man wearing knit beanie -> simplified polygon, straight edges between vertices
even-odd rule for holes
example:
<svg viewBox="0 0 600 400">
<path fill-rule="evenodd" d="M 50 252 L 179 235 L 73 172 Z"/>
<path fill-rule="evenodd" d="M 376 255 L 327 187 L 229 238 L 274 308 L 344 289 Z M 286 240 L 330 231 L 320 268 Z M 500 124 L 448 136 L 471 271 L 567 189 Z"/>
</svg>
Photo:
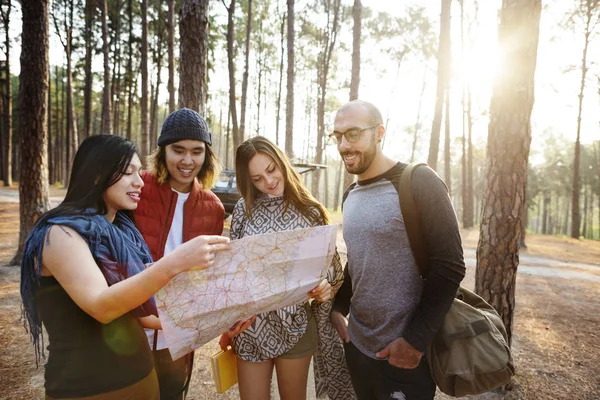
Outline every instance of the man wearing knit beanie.
<svg viewBox="0 0 600 400">
<path fill-rule="evenodd" d="M 172 112 L 164 121 L 158 141 L 158 148 L 149 158 L 150 171 L 143 172 L 144 185 L 138 208 L 134 215 L 136 225 L 142 234 L 155 261 L 170 253 L 178 245 L 200 235 L 221 235 L 223 230 L 224 208 L 219 199 L 210 191 L 220 171 L 219 161 L 211 150 L 212 139 L 205 119 L 198 113 L 190 109 L 185 108 Z M 159 382 L 161 400 L 184 400 L 191 376 L 193 364 L 193 352 L 175 361 L 171 358 L 159 319 L 153 316 L 143 318 L 141 321 L 146 330 L 150 346 L 153 351 L 154 363 Z"/>
</svg>

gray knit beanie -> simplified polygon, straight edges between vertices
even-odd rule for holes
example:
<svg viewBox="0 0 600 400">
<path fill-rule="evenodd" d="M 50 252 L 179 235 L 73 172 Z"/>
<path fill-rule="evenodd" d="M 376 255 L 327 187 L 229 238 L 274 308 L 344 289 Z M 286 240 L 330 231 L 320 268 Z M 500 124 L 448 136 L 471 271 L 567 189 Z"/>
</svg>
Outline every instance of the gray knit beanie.
<svg viewBox="0 0 600 400">
<path fill-rule="evenodd" d="M 185 139 L 204 141 L 208 146 L 212 145 L 211 134 L 208 129 L 205 119 L 196 111 L 187 108 L 183 108 L 173 112 L 167 116 L 162 126 L 161 133 L 158 139 L 158 146 L 165 146 Z"/>
</svg>

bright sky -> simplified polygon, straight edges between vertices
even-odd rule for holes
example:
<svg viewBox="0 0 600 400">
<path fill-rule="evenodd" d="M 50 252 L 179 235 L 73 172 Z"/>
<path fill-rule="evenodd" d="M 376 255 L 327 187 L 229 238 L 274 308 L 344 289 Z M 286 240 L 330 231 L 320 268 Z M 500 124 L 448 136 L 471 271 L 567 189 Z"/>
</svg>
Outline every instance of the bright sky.
<svg viewBox="0 0 600 400">
<path fill-rule="evenodd" d="M 576 135 L 577 101 L 581 71 L 579 65 L 583 46 L 581 32 L 569 33 L 557 27 L 570 3 L 558 0 L 544 1 L 545 8 L 542 14 L 535 85 L 536 97 L 532 118 L 533 141 L 532 148 L 533 153 L 543 142 L 543 132 L 550 129 L 574 142 Z M 362 49 L 361 83 L 359 91 L 360 98 L 373 102 L 381 109 L 385 119 L 389 118 L 385 152 L 403 161 L 409 157 L 412 138 L 404 129 L 415 124 L 425 68 L 421 62 L 411 58 L 405 61 L 397 78 L 396 64 L 371 41 L 364 41 Z M 467 50 L 466 57 L 470 60 L 465 67 L 461 67 L 460 46 L 460 10 L 458 2 L 452 2 L 453 66 L 451 129 L 455 153 L 459 151 L 459 138 L 462 134 L 460 96 L 462 80 L 466 77 L 471 79 L 473 91 L 473 109 L 481 115 L 476 118 L 474 128 L 475 142 L 483 147 L 487 138 L 488 111 L 497 53 L 496 38 L 498 11 L 501 1 L 479 0 L 478 22 L 471 54 Z M 589 71 L 582 118 L 582 142 L 587 143 L 599 139 L 600 100 L 598 96 L 598 67 L 593 65 Z M 426 160 L 435 98 L 436 75 L 434 62 L 426 76 L 426 87 L 422 104 L 421 117 L 423 124 L 419 142 L 418 158 Z M 305 100 L 310 97 L 316 103 L 316 88 L 311 94 L 307 80 L 317 74 L 311 71 L 309 77 L 300 75 L 296 76 L 295 131 L 299 136 L 309 131 L 316 137 L 315 115 L 309 122 L 305 112 Z M 217 64 L 209 88 L 213 94 L 228 90 L 225 48 L 216 51 Z M 344 25 L 340 38 L 349 49 L 347 54 L 340 58 L 338 80 L 349 80 L 351 61 L 351 37 L 352 21 Z M 399 15 L 404 12 L 407 2 L 379 0 L 362 1 L 373 9 Z M 251 127 L 256 125 L 255 96 L 256 74 L 251 71 L 247 122 Z M 266 99 L 269 105 L 267 118 L 261 117 L 262 134 L 274 138 L 274 97 Z M 417 3 L 425 6 L 437 29 L 439 22 L 440 0 L 424 0 Z M 50 56 L 51 64 L 59 63 L 64 54 L 56 37 L 52 35 Z M 15 75 L 19 70 L 19 45 L 13 47 L 11 68 Z M 20 32 L 20 13 L 13 12 L 12 37 L 16 38 Z M 348 100 L 348 89 L 338 90 L 328 89 L 342 103 Z M 590 49 L 589 56 L 592 62 L 598 63 L 600 59 L 594 58 L 600 44 L 597 38 Z M 465 8 L 470 14 L 473 7 L 473 0 L 465 0 Z M 228 106 L 224 98 L 222 105 L 213 103 L 213 108 L 218 116 L 218 108 Z M 272 87 L 276 86 L 278 76 L 275 71 L 270 77 Z M 212 6 L 224 13 L 221 2 L 213 2 Z M 301 10 L 307 0 L 299 0 L 295 9 Z M 328 130 L 333 122 L 333 114 L 326 117 Z M 303 152 L 302 143 L 294 143 L 298 154 Z M 97 56 L 95 69 L 101 70 L 101 57 Z M 243 67 L 242 56 L 236 66 L 240 72 Z M 285 131 L 284 117 L 280 125 L 280 132 Z M 347 6 L 351 6 L 352 0 L 343 0 Z M 236 94 L 241 96 L 241 81 Z M 332 148 L 329 154 L 335 154 Z"/>
</svg>

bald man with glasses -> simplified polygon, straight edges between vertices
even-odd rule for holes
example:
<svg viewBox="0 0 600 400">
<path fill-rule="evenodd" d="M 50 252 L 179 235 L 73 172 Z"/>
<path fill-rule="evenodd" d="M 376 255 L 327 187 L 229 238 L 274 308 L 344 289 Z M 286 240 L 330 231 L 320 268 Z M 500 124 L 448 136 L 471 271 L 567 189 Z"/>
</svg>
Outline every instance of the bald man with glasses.
<svg viewBox="0 0 600 400">
<path fill-rule="evenodd" d="M 399 178 L 407 164 L 396 162 L 383 154 L 381 145 L 385 132 L 380 111 L 371 103 L 355 100 L 344 105 L 336 113 L 333 132 L 328 137 L 336 145 L 348 172 L 357 175 L 358 180 L 345 191 L 343 203 L 343 233 L 348 252 L 344 283 L 337 294 L 331 315 L 332 321 L 343 341 L 352 381 L 359 400 L 384 399 L 430 400 L 434 398 L 436 388 L 423 353 L 450 307 L 454 296 L 465 273 L 463 254 L 456 216 L 444 183 L 433 170 L 427 167 L 419 167 L 413 171 L 412 190 L 427 252 L 428 272 L 425 280 L 421 277 L 410 246 L 399 204 Z"/>
</svg>

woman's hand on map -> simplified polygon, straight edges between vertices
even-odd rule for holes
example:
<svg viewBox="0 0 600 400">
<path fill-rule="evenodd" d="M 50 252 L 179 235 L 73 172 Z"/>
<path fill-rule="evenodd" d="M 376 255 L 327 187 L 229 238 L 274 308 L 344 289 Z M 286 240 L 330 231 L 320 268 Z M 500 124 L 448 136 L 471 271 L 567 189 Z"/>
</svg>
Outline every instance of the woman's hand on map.
<svg viewBox="0 0 600 400">
<path fill-rule="evenodd" d="M 320 283 L 317 287 L 313 288 L 309 293 L 308 291 L 308 296 L 316 300 L 321 302 L 325 302 L 333 298 L 333 289 L 329 282 L 325 279 L 320 282 Z"/>
<path fill-rule="evenodd" d="M 214 265 L 215 259 L 218 252 L 230 248 L 229 242 L 229 238 L 221 236 L 211 235 L 202 235 L 194 238 L 180 245 L 172 252 L 159 261 L 167 261 L 173 265 L 176 274 L 185 271 L 193 269 L 205 269 Z"/>
<path fill-rule="evenodd" d="M 239 321 L 234 324 L 227 332 L 222 334 L 219 341 L 220 348 L 225 351 L 231 342 L 231 338 L 238 335 L 250 326 L 254 321 L 256 317 L 252 315 L 252 317 L 245 321 Z"/>
</svg>

